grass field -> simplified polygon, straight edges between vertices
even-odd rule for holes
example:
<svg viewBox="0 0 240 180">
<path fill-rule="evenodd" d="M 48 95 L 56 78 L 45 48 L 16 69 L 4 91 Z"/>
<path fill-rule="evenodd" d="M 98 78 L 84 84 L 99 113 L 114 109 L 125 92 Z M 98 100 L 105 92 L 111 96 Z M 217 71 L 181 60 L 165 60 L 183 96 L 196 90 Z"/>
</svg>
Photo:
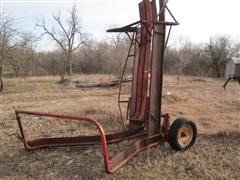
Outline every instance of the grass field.
<svg viewBox="0 0 240 180">
<path fill-rule="evenodd" d="M 17 79 L 5 79 L 5 88 L 1 95 L 0 138 L 0 179 L 240 179 L 240 87 L 236 82 L 230 82 L 225 92 L 222 87 L 224 81 L 209 78 L 189 77 L 183 77 L 179 85 L 177 85 L 175 76 L 165 76 L 164 85 L 163 111 L 170 113 L 171 121 L 178 117 L 186 117 L 193 120 L 197 124 L 198 130 L 198 136 L 196 144 L 186 152 L 176 152 L 167 144 L 140 153 L 115 173 L 110 175 L 105 173 L 101 146 L 48 148 L 29 152 L 25 151 L 22 144 L 13 134 L 18 130 L 14 112 L 15 109 L 82 115 L 86 115 L 98 119 L 108 133 L 122 130 L 123 126 L 120 120 L 117 104 L 118 88 L 104 88 L 79 89 L 68 87 L 64 87 L 56 83 L 59 77 L 33 77 Z M 70 136 L 84 134 L 96 134 L 96 129 L 85 123 L 59 121 L 41 118 L 25 117 L 23 121 L 29 137 L 34 137 L 54 135 L 66 135 Z M 105 75 L 80 75 L 72 77 L 75 80 L 97 82 L 107 82 L 110 78 Z M 130 144 L 132 140 L 108 146 L 111 156 L 124 149 Z M 123 97 L 127 98 L 130 87 L 126 83 Z M 171 91 L 171 95 L 166 94 Z"/>
</svg>

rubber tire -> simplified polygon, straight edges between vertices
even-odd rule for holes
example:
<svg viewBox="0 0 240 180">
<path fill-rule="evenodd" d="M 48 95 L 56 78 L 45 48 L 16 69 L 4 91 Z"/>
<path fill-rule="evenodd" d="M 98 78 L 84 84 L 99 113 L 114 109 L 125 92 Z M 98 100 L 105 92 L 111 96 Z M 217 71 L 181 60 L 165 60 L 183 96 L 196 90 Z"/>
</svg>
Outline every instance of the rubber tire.
<svg viewBox="0 0 240 180">
<path fill-rule="evenodd" d="M 197 128 L 195 124 L 191 121 L 185 118 L 177 118 L 172 124 L 169 131 L 168 136 L 168 141 L 171 147 L 175 150 L 180 151 L 184 151 L 188 149 L 195 143 L 197 135 Z M 191 141 L 188 146 L 183 147 L 179 144 L 177 136 L 178 134 L 178 132 L 181 126 L 185 125 L 183 124 L 187 124 L 191 126 L 193 131 L 193 137 Z"/>
</svg>

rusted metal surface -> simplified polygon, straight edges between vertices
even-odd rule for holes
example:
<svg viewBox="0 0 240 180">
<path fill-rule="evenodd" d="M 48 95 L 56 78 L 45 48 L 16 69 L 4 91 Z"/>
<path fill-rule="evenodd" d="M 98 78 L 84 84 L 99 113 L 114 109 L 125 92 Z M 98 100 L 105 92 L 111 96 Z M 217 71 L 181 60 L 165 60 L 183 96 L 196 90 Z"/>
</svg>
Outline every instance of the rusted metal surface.
<svg viewBox="0 0 240 180">
<path fill-rule="evenodd" d="M 114 134 L 110 135 L 106 135 L 102 127 L 97 120 L 88 117 L 82 116 L 74 116 L 58 114 L 46 113 L 39 112 L 21 111 L 16 111 L 16 115 L 21 134 L 20 137 L 24 144 L 26 150 L 34 150 L 40 148 L 55 146 L 76 145 L 92 145 L 101 143 L 102 145 L 105 168 L 107 172 L 113 172 L 124 164 L 131 158 L 139 152 L 147 148 L 152 146 L 157 145 L 163 140 L 160 135 L 153 137 L 149 138 L 145 138 L 137 142 L 126 150 L 120 153 L 112 159 L 110 161 L 109 158 L 107 144 L 120 141 L 120 140 L 128 138 L 139 137 L 147 134 L 143 132 L 143 128 L 132 131 L 128 131 Z M 28 141 L 23 129 L 21 121 L 20 114 L 54 118 L 58 118 L 67 120 L 86 121 L 96 126 L 101 136 L 89 136 L 67 137 L 47 138 L 37 139 L 30 141 Z"/>
<path fill-rule="evenodd" d="M 121 80 L 122 79 L 125 71 L 126 65 L 128 61 L 132 46 L 133 42 L 135 44 L 134 49 L 134 64 L 132 89 L 131 96 L 130 115 L 129 120 L 130 118 L 130 123 L 134 123 L 137 121 L 141 121 L 145 120 L 145 114 L 147 105 L 148 79 L 149 66 L 151 58 L 150 57 L 151 36 L 152 28 L 152 19 L 151 4 L 149 0 L 143 0 L 139 5 L 140 17 L 140 21 L 138 21 L 122 28 L 124 29 L 130 26 L 135 25 L 141 24 L 141 28 L 140 32 L 135 32 L 135 36 L 131 38 L 130 48 L 129 49 L 126 62 L 123 71 Z M 120 87 L 119 96 L 118 101 L 120 101 L 121 89 L 121 85 Z M 114 32 L 118 29 L 113 29 L 109 32 Z M 136 39 L 140 39 L 138 44 Z M 121 114 L 121 107 L 120 112 Z"/>
<path fill-rule="evenodd" d="M 128 103 L 127 113 L 127 120 L 129 120 L 129 128 L 125 131 L 113 134 L 107 135 L 97 120 L 83 116 L 76 116 L 38 112 L 22 111 L 16 110 L 16 117 L 20 132 L 19 136 L 27 150 L 32 150 L 45 147 L 56 146 L 83 145 L 88 145 L 101 144 L 102 146 L 104 160 L 106 172 L 110 173 L 115 171 L 135 155 L 139 152 L 148 148 L 158 145 L 167 140 L 168 132 L 170 124 L 170 115 L 161 113 L 162 88 L 163 80 L 163 73 L 164 51 L 166 47 L 165 35 L 167 25 L 171 27 L 178 24 L 178 23 L 167 7 L 167 10 L 173 18 L 175 22 L 165 22 L 165 11 L 168 0 L 159 0 L 160 4 L 160 9 L 158 14 L 155 0 L 144 0 L 139 4 L 140 20 L 124 27 L 107 30 L 110 32 L 125 32 L 128 36 L 130 40 L 130 46 L 121 77 L 118 100 L 121 117 L 123 120 L 120 103 Z M 94 136 L 61 137 L 41 138 L 28 141 L 21 122 L 21 116 L 26 116 L 26 115 L 61 119 L 68 120 L 82 121 L 89 122 L 97 128 L 100 135 Z M 131 96 L 128 100 L 122 100 L 121 97 L 122 82 L 127 65 L 130 57 L 133 58 L 133 78 Z M 118 154 L 110 160 L 108 153 L 108 144 L 136 137 L 141 137 L 141 139 L 122 152 Z M 151 76 L 149 78 L 149 72 Z"/>
<path fill-rule="evenodd" d="M 142 21 L 137 21 L 135 22 L 130 24 L 123 27 L 119 28 L 108 29 L 107 32 L 136 32 L 137 31 L 137 27 L 140 23 Z"/>
<path fill-rule="evenodd" d="M 20 131 L 22 140 L 26 149 L 28 150 L 32 150 L 42 146 L 43 144 L 42 144 L 43 142 L 36 140 L 31 142 L 33 143 L 30 144 L 29 145 L 25 135 L 24 130 L 23 130 L 20 118 L 20 114 L 30 115 L 41 116 L 56 118 L 59 118 L 68 120 L 85 121 L 95 125 L 99 132 L 101 138 L 101 142 L 104 156 L 105 167 L 108 171 L 109 167 L 109 160 L 108 153 L 106 136 L 104 131 L 102 127 L 99 123 L 99 122 L 94 119 L 83 116 L 74 116 L 58 114 L 46 113 L 39 112 L 21 111 L 15 111 L 19 127 L 20 127 Z M 54 144 L 49 144 L 50 145 L 44 147 L 54 146 Z M 46 140 L 46 144 L 48 144 L 48 143 Z M 74 145 L 74 142 L 70 142 L 73 143 Z M 64 140 L 67 141 L 67 139 Z M 65 144 L 60 144 L 63 145 Z"/>
<path fill-rule="evenodd" d="M 137 68 L 139 64 L 139 49 L 140 49 L 138 44 L 136 42 L 135 45 L 134 51 L 135 55 L 133 65 L 134 69 L 133 67 L 133 72 L 132 74 L 133 78 L 131 92 L 130 107 L 130 117 L 133 117 L 136 110 L 136 106 L 137 94 L 136 95 L 137 87 L 137 72 L 138 68 Z M 139 29 L 136 33 L 136 39 L 139 39 L 141 36 L 140 30 Z"/>
<path fill-rule="evenodd" d="M 149 67 L 151 59 L 150 48 L 151 50 L 151 47 L 152 25 L 151 21 L 153 20 L 152 17 L 152 11 L 151 4 L 149 0 L 143 0 L 139 5 L 140 15 L 140 19 L 143 21 L 147 21 L 141 23 L 141 34 L 140 45 L 139 58 L 138 75 L 138 79 L 137 90 L 136 95 L 137 93 L 137 98 L 136 111 L 134 116 L 133 119 L 136 119 L 144 121 L 147 105 L 148 82 Z M 130 119 L 131 121 L 131 116 Z"/>
<path fill-rule="evenodd" d="M 165 24 L 154 24 L 154 26 L 153 30 L 154 36 L 152 46 L 152 58 L 151 69 L 150 90 L 150 99 L 149 120 L 149 127 L 148 132 L 149 136 L 155 135 L 156 134 L 161 133 L 161 127 L 160 129 L 161 119 L 161 107 L 162 95 L 163 73 L 163 63 L 164 59 L 165 41 L 165 34 L 166 28 Z M 159 21 L 165 21 L 165 10 L 164 4 L 165 6 L 165 0 L 161 0 L 160 3 L 160 8 Z M 154 20 L 157 21 L 156 11 L 155 14 Z"/>
<path fill-rule="evenodd" d="M 170 117 L 168 113 L 165 114 L 160 116 L 163 118 L 161 125 L 162 134 L 163 140 L 167 141 L 168 134 L 170 127 Z"/>
<path fill-rule="evenodd" d="M 152 28 L 153 24 L 151 4 L 149 0 L 144 0 L 139 4 L 140 20 L 136 22 L 122 28 L 107 30 L 110 32 L 119 32 L 118 29 L 125 29 L 130 27 L 133 25 L 137 25 L 141 24 L 140 31 L 135 31 L 132 37 L 130 37 L 130 46 L 124 66 L 122 72 L 121 79 L 123 79 L 125 71 L 131 52 L 133 52 L 132 57 L 134 60 L 133 81 L 132 84 L 130 107 L 130 116 L 128 117 L 130 121 L 130 127 L 132 127 L 136 124 L 143 124 L 143 121 L 147 120 L 145 115 L 147 110 L 148 82 L 149 67 L 151 59 L 151 53 L 150 51 L 152 35 Z M 118 102 L 121 102 L 121 91 L 122 87 L 120 83 Z M 121 118 L 123 119 L 121 108 L 121 103 L 119 103 L 119 107 Z M 139 38 L 139 43 L 136 42 Z"/>
<path fill-rule="evenodd" d="M 90 145 L 101 144 L 102 140 L 101 142 L 102 137 L 100 136 L 88 136 L 66 137 L 43 138 L 28 141 L 23 129 L 20 117 L 20 114 L 25 115 L 29 115 L 43 117 L 56 118 L 68 120 L 86 121 L 91 123 L 95 125 L 98 129 L 102 129 L 101 125 L 95 120 L 91 118 L 83 116 L 73 116 L 60 114 L 46 113 L 39 112 L 21 111 L 16 111 L 16 116 L 20 131 L 20 135 L 21 139 L 25 144 L 26 149 L 31 150 L 46 147 L 54 146 L 75 145 Z M 130 129 L 126 131 L 108 135 L 104 135 L 106 136 L 106 140 L 108 144 L 121 141 L 121 140 L 125 139 L 138 137 L 146 135 L 146 134 L 143 130 L 143 126 L 135 129 Z"/>
<path fill-rule="evenodd" d="M 110 172 L 113 172 L 125 164 L 130 159 L 135 156 L 135 155 L 141 151 L 145 150 L 148 148 L 156 146 L 166 141 L 170 124 L 169 120 L 170 118 L 169 114 L 165 114 L 161 116 L 164 120 L 162 121 L 164 122 L 162 125 L 164 134 L 157 134 L 150 137 L 147 137 L 140 140 L 135 143 L 130 147 L 124 151 L 120 153 L 110 160 L 110 164 L 111 170 Z"/>
<path fill-rule="evenodd" d="M 133 157 L 138 153 L 141 151 L 145 150 L 150 147 L 152 147 L 158 145 L 162 142 L 163 142 L 161 136 L 162 135 L 157 135 L 155 136 L 154 136 L 140 140 L 135 143 L 130 147 L 124 151 L 115 156 L 110 162 L 110 168 L 111 166 L 110 172 L 114 172 L 115 171 L 126 163 L 127 163 L 127 161 Z"/>
</svg>

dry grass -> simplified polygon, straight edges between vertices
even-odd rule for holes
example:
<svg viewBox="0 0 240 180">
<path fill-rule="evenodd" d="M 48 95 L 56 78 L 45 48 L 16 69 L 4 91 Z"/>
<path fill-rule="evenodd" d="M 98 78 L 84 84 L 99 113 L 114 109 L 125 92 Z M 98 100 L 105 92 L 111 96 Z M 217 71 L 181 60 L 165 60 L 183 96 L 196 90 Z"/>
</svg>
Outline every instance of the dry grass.
<svg viewBox="0 0 240 180">
<path fill-rule="evenodd" d="M 20 109 L 63 113 L 85 115 L 93 117 L 99 120 L 107 132 L 119 131 L 123 129 L 119 116 L 116 102 L 118 89 L 114 88 L 108 89 L 101 89 L 97 88 L 89 89 L 83 89 L 63 88 L 58 84 L 54 83 L 58 80 L 58 77 L 34 77 L 19 79 L 9 79 L 5 80 L 5 91 L 1 94 L 0 145 L 1 149 L 0 154 L 0 178 L 7 179 L 109 179 L 229 179 L 240 179 L 240 143 L 240 93 L 238 83 L 230 83 L 225 92 L 221 86 L 224 81 L 207 78 L 185 77 L 181 81 L 180 85 L 176 85 L 176 78 L 173 76 L 166 76 L 164 89 L 163 110 L 170 113 L 172 120 L 180 116 L 187 117 L 194 120 L 198 126 L 199 134 L 198 139 L 194 147 L 186 152 L 175 152 L 166 144 L 139 154 L 114 174 L 109 175 L 104 172 L 103 161 L 101 147 L 97 146 L 89 147 L 73 147 L 53 148 L 37 150 L 33 152 L 26 152 L 23 148 L 21 142 L 12 135 L 17 129 L 14 113 L 14 109 Z M 24 123 L 31 137 L 58 135 L 66 135 L 70 136 L 82 134 L 95 134 L 97 130 L 87 123 L 80 124 L 75 122 L 67 123 L 63 121 L 51 120 L 42 118 L 26 117 Z M 99 75 L 81 75 L 72 77 L 75 80 L 97 82 L 106 82 L 110 80 L 109 76 Z M 111 145 L 109 148 L 111 156 L 128 146 L 132 141 L 125 141 L 120 143 Z M 166 94 L 171 91 L 171 95 Z M 129 90 L 129 86 L 125 87 Z"/>
</svg>

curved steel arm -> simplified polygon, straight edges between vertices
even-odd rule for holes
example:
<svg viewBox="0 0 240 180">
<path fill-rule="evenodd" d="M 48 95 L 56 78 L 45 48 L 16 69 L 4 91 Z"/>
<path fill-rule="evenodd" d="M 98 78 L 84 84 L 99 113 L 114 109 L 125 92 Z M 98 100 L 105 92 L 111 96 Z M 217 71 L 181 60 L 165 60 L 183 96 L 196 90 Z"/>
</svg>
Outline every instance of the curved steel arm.
<svg viewBox="0 0 240 180">
<path fill-rule="evenodd" d="M 21 137 L 24 144 L 25 148 L 31 150 L 31 149 L 30 145 L 29 147 L 26 140 L 21 122 L 20 116 L 18 115 L 22 114 L 29 115 L 43 116 L 47 117 L 64 119 L 69 120 L 86 121 L 91 123 L 95 125 L 99 131 L 101 138 L 102 147 L 104 155 L 105 169 L 106 167 L 107 172 L 110 172 L 109 165 L 109 158 L 108 153 L 106 136 L 104 131 L 102 127 L 97 120 L 88 117 L 82 116 L 73 116 L 69 115 L 57 114 L 48 113 L 38 112 L 22 111 L 16 110 L 15 113 L 16 113 L 17 121 L 19 126 L 20 132 L 22 137 Z"/>
</svg>

